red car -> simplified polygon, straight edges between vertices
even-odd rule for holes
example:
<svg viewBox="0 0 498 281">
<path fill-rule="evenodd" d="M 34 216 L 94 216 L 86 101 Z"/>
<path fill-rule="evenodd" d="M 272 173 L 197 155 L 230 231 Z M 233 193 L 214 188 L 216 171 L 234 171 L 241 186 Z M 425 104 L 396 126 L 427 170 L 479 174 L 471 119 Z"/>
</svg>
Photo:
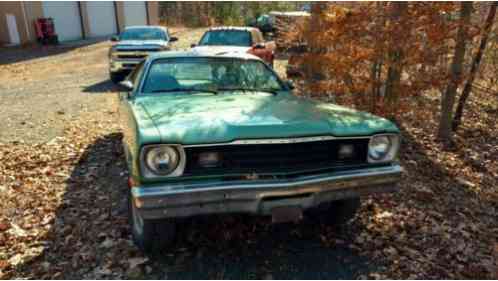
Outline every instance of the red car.
<svg viewBox="0 0 498 281">
<path fill-rule="evenodd" d="M 191 45 L 194 51 L 221 53 L 232 52 L 249 53 L 257 56 L 264 60 L 269 65 L 273 68 L 274 58 L 274 54 L 275 44 L 272 42 L 265 42 L 263 35 L 259 29 L 251 27 L 215 27 L 206 31 L 197 45 Z"/>
</svg>

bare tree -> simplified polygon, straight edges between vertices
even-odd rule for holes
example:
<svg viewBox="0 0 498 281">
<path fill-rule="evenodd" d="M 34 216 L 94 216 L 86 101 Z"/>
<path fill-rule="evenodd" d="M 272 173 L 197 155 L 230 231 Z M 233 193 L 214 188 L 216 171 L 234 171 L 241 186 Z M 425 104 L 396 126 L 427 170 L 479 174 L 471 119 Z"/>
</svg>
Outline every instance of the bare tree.
<svg viewBox="0 0 498 281">
<path fill-rule="evenodd" d="M 470 18 L 473 7 L 473 2 L 461 2 L 459 25 L 456 42 L 455 51 L 450 71 L 450 80 L 446 89 L 442 97 L 441 106 L 441 113 L 439 126 L 438 137 L 447 144 L 452 141 L 452 115 L 458 87 L 462 76 L 463 63 L 466 51 L 467 35 L 467 28 L 470 22 Z"/>
<path fill-rule="evenodd" d="M 388 57 L 390 63 L 388 69 L 386 84 L 385 96 L 388 103 L 389 107 L 391 107 L 398 104 L 399 96 L 399 87 L 401 78 L 402 68 L 402 60 L 403 54 L 401 44 L 397 44 L 393 39 L 392 45 L 393 45 L 389 52 Z M 408 4 L 405 2 L 394 2 L 390 5 L 393 5 L 393 11 L 391 17 L 391 24 L 399 25 L 401 20 L 406 12 Z"/>
<path fill-rule="evenodd" d="M 478 71 L 479 67 L 490 33 L 496 13 L 498 2 L 492 2 L 484 27 L 482 36 L 479 48 L 472 62 L 471 68 L 469 76 L 459 100 L 453 121 L 452 125 L 452 129 L 455 131 L 461 123 L 461 121 L 465 104 L 471 92 L 473 83 L 476 75 Z"/>
</svg>

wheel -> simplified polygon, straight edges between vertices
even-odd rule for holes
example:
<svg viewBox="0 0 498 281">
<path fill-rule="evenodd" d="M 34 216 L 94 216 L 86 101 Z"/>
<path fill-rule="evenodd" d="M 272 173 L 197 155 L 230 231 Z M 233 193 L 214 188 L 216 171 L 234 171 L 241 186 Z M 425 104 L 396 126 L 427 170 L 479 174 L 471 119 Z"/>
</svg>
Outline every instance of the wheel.
<svg viewBox="0 0 498 281">
<path fill-rule="evenodd" d="M 124 75 L 122 73 L 116 72 L 115 73 L 111 72 L 109 73 L 110 79 L 111 81 L 116 84 L 120 82 L 124 79 Z"/>
<path fill-rule="evenodd" d="M 318 219 L 322 223 L 327 224 L 338 225 L 342 225 L 346 223 L 354 217 L 359 208 L 361 204 L 360 198 L 352 198 L 350 199 L 346 199 L 323 204 L 315 208 L 308 211 L 308 215 L 313 219 Z"/>
<path fill-rule="evenodd" d="M 131 199 L 131 194 L 128 197 L 129 206 L 128 210 L 129 210 L 128 214 L 133 241 L 143 252 L 150 253 L 156 249 L 162 249 L 171 245 L 174 241 L 176 230 L 176 224 L 171 219 L 151 220 L 143 219 L 136 208 Z"/>
</svg>

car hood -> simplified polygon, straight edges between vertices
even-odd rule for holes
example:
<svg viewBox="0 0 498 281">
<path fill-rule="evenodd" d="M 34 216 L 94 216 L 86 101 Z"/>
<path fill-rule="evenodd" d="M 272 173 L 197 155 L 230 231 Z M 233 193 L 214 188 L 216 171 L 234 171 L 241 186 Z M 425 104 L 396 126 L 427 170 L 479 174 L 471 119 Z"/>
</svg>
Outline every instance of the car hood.
<svg viewBox="0 0 498 281">
<path fill-rule="evenodd" d="M 340 136 L 365 136 L 377 133 L 398 132 L 397 127 L 387 120 L 367 113 L 357 111 L 332 104 L 314 102 L 306 99 L 302 99 L 283 93 L 276 95 L 263 93 L 237 93 L 213 95 L 209 94 L 163 94 L 159 96 L 145 96 L 137 97 L 134 102 L 137 111 L 141 112 L 137 120 L 139 130 L 147 131 L 150 135 L 152 123 L 162 143 L 196 144 L 217 143 L 228 142 L 239 139 L 255 139 L 284 138 L 325 135 Z"/>
<path fill-rule="evenodd" d="M 223 53 L 247 53 L 251 48 L 252 47 L 236 46 L 197 46 L 193 48 L 192 47 L 192 51 L 198 54 L 203 55 L 213 55 Z"/>
<path fill-rule="evenodd" d="M 167 41 L 159 40 L 149 40 L 145 41 L 133 40 L 124 40 L 117 43 L 114 48 L 117 50 L 124 50 L 145 49 L 159 49 L 163 47 L 168 46 L 168 42 Z"/>
</svg>

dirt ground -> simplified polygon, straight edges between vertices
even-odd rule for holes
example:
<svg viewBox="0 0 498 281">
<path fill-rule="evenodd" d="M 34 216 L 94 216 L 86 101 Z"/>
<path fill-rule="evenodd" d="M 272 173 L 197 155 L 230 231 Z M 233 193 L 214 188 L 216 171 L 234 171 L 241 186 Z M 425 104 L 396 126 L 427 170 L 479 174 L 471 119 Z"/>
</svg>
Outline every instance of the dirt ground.
<svg viewBox="0 0 498 281">
<path fill-rule="evenodd" d="M 132 243 L 126 217 L 126 171 L 120 144 L 120 131 L 116 124 L 116 87 L 108 80 L 107 61 L 108 42 L 84 42 L 78 45 L 44 49 L 0 50 L 0 155 L 0 278 L 104 279 L 119 278 L 148 279 L 346 279 L 369 278 L 419 279 L 456 278 L 497 278 L 498 233 L 497 188 L 498 131 L 496 125 L 498 104 L 484 94 L 472 98 L 467 120 L 457 138 L 457 150 L 442 152 L 433 134 L 437 100 L 422 100 L 418 114 L 407 114 L 405 123 L 401 125 L 403 140 L 402 164 L 407 171 L 398 193 L 364 198 L 360 212 L 350 224 L 341 228 L 319 224 L 307 220 L 294 224 L 272 225 L 267 218 L 237 215 L 187 219 L 180 221 L 178 239 L 173 249 L 159 249 L 153 256 L 143 256 Z M 187 48 L 201 37 L 203 29 L 178 29 L 173 31 L 180 39 L 174 46 L 178 49 Z M 285 66 L 285 59 L 276 62 L 277 72 L 282 73 Z M 486 113 L 477 122 L 473 114 L 479 110 Z"/>
<path fill-rule="evenodd" d="M 89 41 L 54 47 L 34 47 L 23 49 L 7 49 L 1 50 L 2 54 L 0 73 L 0 103 L 0 119 L 4 121 L 0 123 L 0 142 L 6 142 L 17 141 L 31 143 L 37 143 L 46 142 L 61 134 L 64 127 L 67 122 L 76 118 L 83 112 L 104 112 L 108 109 L 105 100 L 111 97 L 101 94 L 112 91 L 116 88 L 108 79 L 108 61 L 107 57 L 110 41 L 98 42 Z M 185 49 L 198 40 L 203 30 L 190 30 L 186 33 L 180 29 L 175 31 L 181 40 L 174 45 L 176 49 Z"/>
</svg>

